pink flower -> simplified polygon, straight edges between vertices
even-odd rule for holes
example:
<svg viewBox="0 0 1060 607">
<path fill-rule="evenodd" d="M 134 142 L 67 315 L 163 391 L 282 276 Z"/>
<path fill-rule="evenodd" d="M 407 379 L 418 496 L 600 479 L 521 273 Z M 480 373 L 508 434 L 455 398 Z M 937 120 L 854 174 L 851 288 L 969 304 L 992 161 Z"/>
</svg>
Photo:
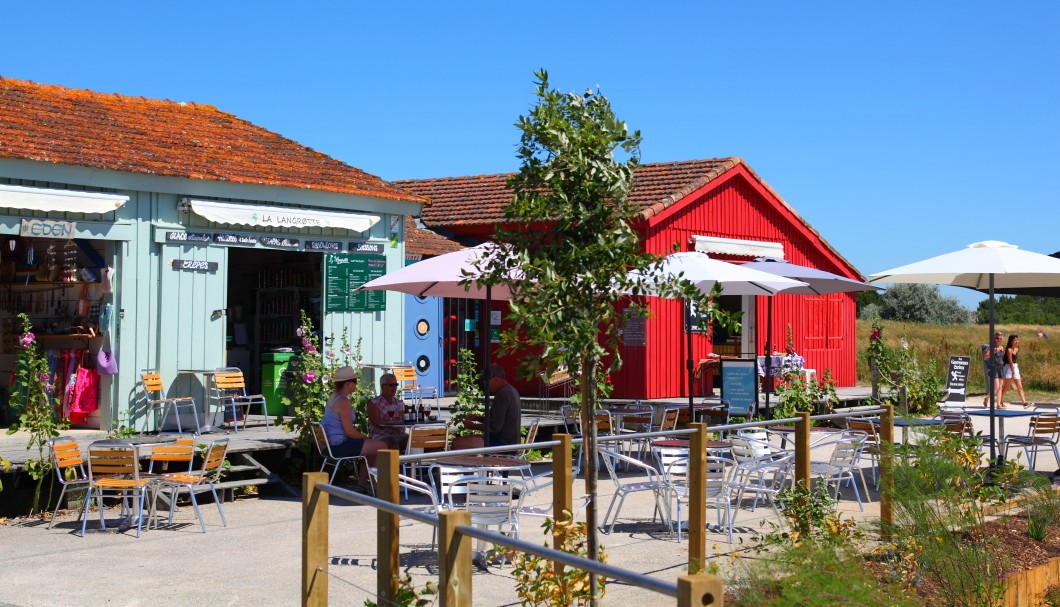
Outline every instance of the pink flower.
<svg viewBox="0 0 1060 607">
<path fill-rule="evenodd" d="M 35 341 L 35 336 L 32 332 L 28 332 L 19 338 L 19 344 L 21 348 L 27 348 Z"/>
<path fill-rule="evenodd" d="M 315 354 L 317 351 L 316 347 L 310 345 L 306 347 L 306 352 L 309 354 Z"/>
<path fill-rule="evenodd" d="M 39 373 L 38 376 L 40 382 L 47 382 L 49 381 L 51 377 L 49 373 Z"/>
<path fill-rule="evenodd" d="M 878 328 L 874 328 L 871 333 L 870 338 L 872 340 L 878 340 L 881 338 L 882 330 Z"/>
<path fill-rule="evenodd" d="M 303 374 L 302 377 L 305 383 L 310 384 L 314 382 L 316 375 L 315 371 L 311 370 Z"/>
<path fill-rule="evenodd" d="M 309 345 L 309 341 L 307 338 L 303 337 L 301 340 L 301 344 L 303 348 L 307 348 Z"/>
</svg>

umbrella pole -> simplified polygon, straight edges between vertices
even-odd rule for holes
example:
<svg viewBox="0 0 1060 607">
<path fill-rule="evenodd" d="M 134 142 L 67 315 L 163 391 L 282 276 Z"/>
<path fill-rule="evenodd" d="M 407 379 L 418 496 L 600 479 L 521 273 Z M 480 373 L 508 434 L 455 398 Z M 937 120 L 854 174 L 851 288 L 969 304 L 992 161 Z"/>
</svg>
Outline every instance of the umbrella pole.
<svg viewBox="0 0 1060 607">
<path fill-rule="evenodd" d="M 990 416 L 990 434 L 991 438 L 990 449 L 990 460 L 997 465 L 1002 465 L 1003 457 L 997 453 L 996 418 L 996 408 L 994 382 L 998 370 L 994 369 L 994 374 L 987 378 L 989 396 Z M 992 272 L 989 276 L 989 330 L 987 343 L 989 347 L 988 351 L 992 361 L 995 346 L 993 337 L 995 330 L 995 309 L 994 276 Z"/>
<path fill-rule="evenodd" d="M 491 286 L 487 284 L 486 289 L 486 297 L 483 304 L 485 308 L 484 313 L 479 313 L 485 328 L 479 332 L 483 339 L 484 359 L 484 365 L 485 371 L 483 375 L 484 381 L 484 418 L 486 423 L 483 432 L 483 441 L 485 446 L 490 446 L 489 435 L 491 426 L 490 385 L 490 366 L 491 362 L 490 343 Z"/>
<path fill-rule="evenodd" d="M 772 373 L 771 366 L 772 345 L 771 341 L 773 318 L 773 296 L 768 297 L 767 312 L 767 323 L 766 350 L 764 359 L 765 363 L 765 416 L 767 420 L 772 419 L 772 412 L 770 406 L 770 398 L 772 390 Z"/>
<path fill-rule="evenodd" d="M 687 375 L 688 391 L 688 404 L 689 424 L 694 421 L 693 411 L 694 407 L 693 396 L 693 387 L 694 383 L 693 368 L 693 357 L 692 346 L 693 348 L 691 317 L 691 310 L 687 301 L 684 304 L 685 322 L 684 320 L 687 343 L 686 371 Z"/>
</svg>

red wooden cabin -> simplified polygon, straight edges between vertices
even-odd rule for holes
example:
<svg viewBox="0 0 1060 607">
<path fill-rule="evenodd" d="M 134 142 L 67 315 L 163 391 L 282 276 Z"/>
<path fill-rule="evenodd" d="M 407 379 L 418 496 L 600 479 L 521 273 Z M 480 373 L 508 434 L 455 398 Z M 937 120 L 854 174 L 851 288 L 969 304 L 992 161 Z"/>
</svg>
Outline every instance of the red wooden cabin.
<svg viewBox="0 0 1060 607">
<path fill-rule="evenodd" d="M 637 168 L 630 199 L 642 208 L 637 228 L 649 253 L 666 254 L 676 244 L 679 250 L 703 250 L 715 258 L 736 262 L 750 261 L 759 256 L 781 256 L 790 261 L 862 281 L 863 276 L 738 157 L 644 164 Z M 821 377 L 828 368 L 840 387 L 855 384 L 855 304 L 853 294 L 818 296 L 775 295 L 772 343 L 775 351 L 784 350 L 787 328 L 790 323 L 794 348 Z M 686 375 L 687 342 L 682 329 L 682 302 L 650 298 L 644 345 L 624 345 L 621 350 L 623 368 L 611 378 L 615 386 L 613 398 L 658 398 L 688 396 Z M 422 221 L 432 230 L 464 240 L 489 240 L 496 225 L 503 222 L 503 209 L 512 197 L 505 185 L 508 174 L 397 181 L 393 183 L 432 200 L 423 211 Z M 743 311 L 743 327 L 739 336 L 694 334 L 692 344 L 694 361 L 712 353 L 749 357 L 765 352 L 767 300 L 763 297 L 726 297 L 724 304 Z M 539 393 L 537 382 L 516 382 L 524 396 Z M 518 367 L 518 360 L 500 361 L 510 369 Z M 502 301 L 493 308 L 504 311 L 505 305 Z M 707 388 L 700 381 L 697 392 Z"/>
</svg>

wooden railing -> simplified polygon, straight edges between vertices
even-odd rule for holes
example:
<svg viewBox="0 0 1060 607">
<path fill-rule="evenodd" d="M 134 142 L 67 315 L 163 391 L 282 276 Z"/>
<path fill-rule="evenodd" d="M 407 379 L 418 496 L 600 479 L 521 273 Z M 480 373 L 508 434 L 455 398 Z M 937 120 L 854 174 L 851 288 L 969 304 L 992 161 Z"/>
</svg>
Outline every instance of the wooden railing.
<svg viewBox="0 0 1060 607">
<path fill-rule="evenodd" d="M 690 440 L 689 457 L 688 575 L 680 576 L 675 584 L 492 532 L 471 527 L 467 511 L 444 511 L 435 516 L 400 506 L 398 476 L 401 463 L 437 457 L 437 453 L 400 456 L 396 450 L 381 451 L 377 457 L 377 499 L 331 485 L 325 472 L 303 474 L 302 605 L 326 607 L 328 599 L 328 494 L 378 509 L 377 551 L 377 603 L 392 604 L 398 590 L 400 545 L 399 520 L 400 515 L 439 528 L 439 600 L 441 607 L 472 605 L 472 539 L 480 539 L 552 560 L 556 567 L 571 566 L 661 593 L 676 599 L 677 606 L 723 606 L 723 587 L 721 578 L 702 573 L 706 565 L 705 442 L 708 432 L 795 423 L 795 480 L 810 483 L 810 420 L 834 419 L 876 413 L 881 415 L 880 440 L 883 445 L 893 445 L 893 408 L 887 404 L 879 409 L 812 417 L 806 412 L 795 418 L 709 427 L 699 422 L 687 430 L 599 437 L 600 442 L 658 436 L 685 436 Z M 582 442 L 559 434 L 553 440 L 523 446 L 527 448 L 551 448 L 553 456 L 553 513 L 572 513 L 573 490 L 572 445 Z M 884 448 L 880 456 L 881 490 L 881 522 L 885 533 L 893 523 L 890 495 L 892 449 Z M 511 447 L 473 449 L 461 453 L 497 453 L 511 451 Z M 556 549 L 563 538 L 555 538 Z"/>
</svg>

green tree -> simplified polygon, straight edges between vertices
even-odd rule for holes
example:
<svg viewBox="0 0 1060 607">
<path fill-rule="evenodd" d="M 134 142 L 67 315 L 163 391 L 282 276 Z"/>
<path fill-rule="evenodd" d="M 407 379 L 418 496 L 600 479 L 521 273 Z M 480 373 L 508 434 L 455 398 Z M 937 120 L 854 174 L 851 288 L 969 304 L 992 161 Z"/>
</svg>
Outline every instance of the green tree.
<svg viewBox="0 0 1060 607">
<path fill-rule="evenodd" d="M 995 301 L 995 314 L 996 322 L 1009 324 L 1054 325 L 1060 324 L 1060 298 L 1024 295 L 998 296 Z M 989 321 L 989 301 L 985 299 L 979 302 L 976 312 L 976 319 L 978 323 L 985 324 Z"/>
<path fill-rule="evenodd" d="M 956 297 L 946 297 L 942 295 L 937 285 L 919 284 L 893 284 L 881 298 L 880 318 L 887 320 L 895 320 L 939 324 L 965 324 L 971 322 L 971 312 L 960 304 Z"/>
<path fill-rule="evenodd" d="M 481 283 L 507 285 L 511 291 L 511 327 L 502 334 L 502 352 L 535 353 L 524 358 L 519 370 L 525 377 L 537 374 L 543 368 L 566 367 L 578 380 L 586 453 L 596 453 L 595 417 L 598 375 L 616 370 L 622 364 L 618 354 L 622 317 L 615 305 L 624 293 L 641 294 L 646 288 L 695 300 L 700 308 L 716 315 L 707 300 L 686 282 L 681 289 L 673 284 L 640 284 L 627 273 L 632 269 L 644 270 L 656 259 L 642 250 L 637 233 L 630 225 L 639 211 L 627 198 L 639 156 L 640 134 L 615 117 L 608 99 L 597 91 L 565 94 L 549 88 L 547 71 L 535 72 L 537 104 L 516 123 L 522 134 L 517 153 L 522 169 L 507 182 L 515 197 L 504 213 L 507 227 L 498 229 L 499 253 L 481 263 Z M 590 501 L 587 516 L 589 558 L 598 558 L 596 498 L 596 457 L 586 457 L 586 490 Z M 593 575 L 590 582 L 595 597 L 597 584 Z M 624 155 L 625 161 L 616 160 L 615 153 Z"/>
</svg>

